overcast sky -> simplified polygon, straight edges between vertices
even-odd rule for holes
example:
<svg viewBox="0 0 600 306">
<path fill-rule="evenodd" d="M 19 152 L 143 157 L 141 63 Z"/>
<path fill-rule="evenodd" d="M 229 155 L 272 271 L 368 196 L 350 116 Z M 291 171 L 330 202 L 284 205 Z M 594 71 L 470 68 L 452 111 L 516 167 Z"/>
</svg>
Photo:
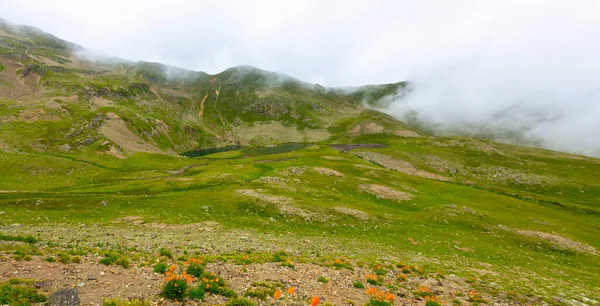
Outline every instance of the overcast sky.
<svg viewBox="0 0 600 306">
<path fill-rule="evenodd" d="M 235 65 L 250 65 L 269 70 L 279 71 L 302 80 L 329 86 L 349 86 L 410 80 L 418 84 L 418 90 L 409 100 L 396 104 L 388 111 L 399 116 L 414 109 L 424 118 L 442 126 L 483 124 L 493 126 L 526 128 L 531 135 L 548 142 L 547 147 L 589 153 L 600 147 L 600 1 L 590 0 L 554 1 L 550 0 L 446 1 L 259 1 L 152 1 L 60 1 L 0 0 L 2 17 L 14 23 L 32 25 L 95 51 L 128 59 L 159 62 L 214 74 Z"/>
</svg>

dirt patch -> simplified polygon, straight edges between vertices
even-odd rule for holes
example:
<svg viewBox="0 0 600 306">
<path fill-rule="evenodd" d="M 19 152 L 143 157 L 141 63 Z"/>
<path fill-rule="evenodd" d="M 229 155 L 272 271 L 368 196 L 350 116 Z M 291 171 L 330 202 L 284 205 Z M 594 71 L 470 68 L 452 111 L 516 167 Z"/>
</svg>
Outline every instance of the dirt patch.
<svg viewBox="0 0 600 306">
<path fill-rule="evenodd" d="M 138 225 L 144 223 L 143 217 L 139 216 L 125 216 L 127 217 L 123 217 L 116 220 L 116 222 L 123 222 L 131 224 Z"/>
<path fill-rule="evenodd" d="M 386 186 L 374 184 L 364 184 L 359 186 L 359 190 L 364 191 L 373 195 L 377 197 L 377 198 L 388 199 L 394 200 L 401 201 L 411 200 L 414 196 L 411 194 L 399 191 L 395 189 Z"/>
<path fill-rule="evenodd" d="M 100 127 L 100 131 L 105 137 L 121 147 L 122 148 L 127 151 L 136 152 L 145 152 L 163 154 L 167 154 L 152 144 L 148 143 L 141 138 L 130 131 L 124 121 L 117 115 L 113 113 L 107 113 L 106 118 Z"/>
<path fill-rule="evenodd" d="M 364 212 L 359 210 L 346 207 L 335 207 L 334 210 L 340 213 L 348 215 L 355 217 L 360 220 L 365 221 L 369 220 L 369 216 L 368 214 Z"/>
<path fill-rule="evenodd" d="M 353 128 L 349 130 L 348 135 L 351 137 L 356 137 L 365 134 L 380 134 L 385 132 L 385 128 L 382 126 L 374 122 L 365 122 L 367 123 L 362 123 L 354 126 Z"/>
<path fill-rule="evenodd" d="M 19 120 L 31 123 L 31 122 L 42 121 L 58 120 L 61 118 L 58 116 L 53 114 L 49 114 L 45 111 L 41 109 L 25 109 L 19 113 Z"/>
<path fill-rule="evenodd" d="M 5 68 L 0 74 L 0 92 L 2 93 L 2 97 L 16 99 L 23 98 L 27 96 L 32 95 L 41 91 L 41 87 L 39 84 L 40 76 L 34 73 L 29 74 L 23 78 L 20 78 L 17 74 L 17 70 L 23 69 L 23 65 L 6 62 L 2 62 Z"/>
<path fill-rule="evenodd" d="M 367 148 L 385 148 L 388 146 L 381 144 L 334 144 L 329 146 L 332 148 L 341 151 L 349 151 L 354 149 Z"/>
<path fill-rule="evenodd" d="M 281 172 L 282 175 L 287 176 L 293 175 L 294 176 L 298 176 L 303 175 L 308 167 L 306 166 L 301 166 L 299 167 L 293 166 L 287 168 L 282 171 Z"/>
<path fill-rule="evenodd" d="M 332 169 L 321 167 L 314 167 L 313 169 L 318 173 L 322 175 L 339 177 L 343 177 L 344 175 L 344 174 L 338 171 Z"/>
<path fill-rule="evenodd" d="M 392 170 L 404 173 L 429 179 L 437 180 L 442 181 L 449 181 L 450 179 L 441 175 L 417 169 L 415 166 L 408 162 L 400 160 L 394 158 L 380 153 L 365 151 L 359 151 L 357 152 L 352 152 L 353 155 L 360 157 L 368 161 L 379 165 Z"/>
<path fill-rule="evenodd" d="M 283 190 L 292 191 L 296 191 L 297 189 L 293 187 L 289 186 L 289 185 L 291 181 L 287 179 L 279 177 L 267 176 L 262 176 L 264 177 L 260 177 L 257 181 L 276 187 Z M 299 180 L 295 179 L 292 181 L 299 183 Z"/>
<path fill-rule="evenodd" d="M 394 132 L 393 131 L 393 135 L 410 138 L 420 137 L 420 136 L 417 132 L 410 130 L 398 130 Z"/>
<path fill-rule="evenodd" d="M 271 121 L 269 122 L 256 122 L 251 126 L 245 123 L 232 127 L 232 136 L 234 140 L 247 141 L 257 141 L 257 139 L 270 139 L 270 142 L 276 143 L 293 142 L 313 142 L 327 140 L 332 135 L 325 129 L 309 129 L 299 130 L 293 126 L 288 127 L 277 121 Z"/>
<path fill-rule="evenodd" d="M 513 231 L 521 235 L 537 238 L 546 241 L 559 248 L 568 249 L 580 252 L 584 252 L 588 253 L 597 254 L 597 250 L 591 246 L 581 243 L 559 235 L 539 231 L 512 229 L 502 226 L 499 227 L 503 229 Z"/>
<path fill-rule="evenodd" d="M 110 100 L 98 97 L 93 97 L 90 101 L 92 108 L 92 110 L 95 110 L 102 107 L 108 107 L 114 105 L 114 102 Z"/>
<path fill-rule="evenodd" d="M 269 203 L 278 205 L 281 204 L 289 204 L 293 203 L 293 199 L 286 197 L 282 196 L 270 195 L 262 193 L 256 190 L 250 189 L 242 189 L 235 192 L 258 199 Z"/>
<path fill-rule="evenodd" d="M 558 185 L 565 180 L 558 177 L 536 175 L 509 168 L 497 166 L 483 166 L 471 169 L 479 178 L 496 182 L 505 184 L 512 183 L 523 185 Z"/>
<path fill-rule="evenodd" d="M 77 288 L 82 305 L 99 305 L 104 298 L 110 298 L 114 297 L 146 299 L 156 296 L 161 291 L 162 279 L 161 275 L 153 272 L 151 268 L 132 267 L 125 269 L 119 266 L 106 266 L 93 263 L 103 256 L 87 256 L 82 259 L 82 263 L 76 264 L 48 263 L 36 257 L 31 261 L 11 262 L 13 261 L 0 262 L 0 281 L 4 282 L 13 277 L 30 278 L 38 280 L 44 280 L 41 291 L 49 294 L 61 289 Z"/>
<path fill-rule="evenodd" d="M 199 114 L 198 112 L 198 117 L 201 121 L 202 120 L 204 111 L 204 105 L 206 98 L 207 100 L 208 94 L 206 94 L 202 100 L 201 99 Z"/>
<path fill-rule="evenodd" d="M 310 212 L 292 205 L 294 203 L 293 199 L 287 197 L 265 194 L 256 190 L 250 189 L 242 189 L 235 192 L 252 197 L 277 206 L 280 213 L 286 215 L 294 215 L 302 218 L 308 221 L 315 220 L 324 221 L 328 219 Z"/>
</svg>

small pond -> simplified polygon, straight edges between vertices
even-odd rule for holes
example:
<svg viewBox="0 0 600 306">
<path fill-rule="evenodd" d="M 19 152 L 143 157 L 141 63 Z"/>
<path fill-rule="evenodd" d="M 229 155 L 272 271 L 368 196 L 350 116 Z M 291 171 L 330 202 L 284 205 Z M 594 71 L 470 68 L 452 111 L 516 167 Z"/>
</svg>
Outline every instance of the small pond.
<svg viewBox="0 0 600 306">
<path fill-rule="evenodd" d="M 223 147 L 215 148 L 203 149 L 191 151 L 184 152 L 179 155 L 189 157 L 200 157 L 216 153 L 231 151 L 244 150 L 245 155 L 251 157 L 261 156 L 266 155 L 286 153 L 296 151 L 304 148 L 310 144 L 303 143 L 287 143 L 269 147 L 254 147 L 250 148 L 238 145 L 227 146 Z"/>
</svg>

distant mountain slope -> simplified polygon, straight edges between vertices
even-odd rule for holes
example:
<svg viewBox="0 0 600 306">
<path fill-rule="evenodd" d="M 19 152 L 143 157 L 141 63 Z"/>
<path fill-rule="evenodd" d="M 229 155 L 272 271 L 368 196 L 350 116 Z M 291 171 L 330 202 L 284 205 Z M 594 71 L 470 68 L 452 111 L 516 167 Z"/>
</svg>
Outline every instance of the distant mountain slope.
<svg viewBox="0 0 600 306">
<path fill-rule="evenodd" d="M 131 151 L 171 153 L 200 148 L 235 144 L 250 145 L 266 145 L 284 142 L 313 142 L 341 136 L 358 135 L 349 125 L 346 130 L 339 130 L 340 122 L 356 121 L 366 109 L 365 105 L 374 105 L 375 101 L 398 87 L 404 87 L 404 83 L 363 87 L 351 90 L 332 89 L 303 82 L 281 74 L 246 66 L 234 67 L 215 75 L 186 70 L 155 63 L 133 62 L 116 59 L 88 59 L 82 47 L 62 40 L 34 28 L 3 23 L 0 27 L 0 100 L 0 146 L 3 150 L 36 151 L 54 152 L 58 151 L 87 150 L 106 152 L 121 156 Z M 401 122 L 386 116 L 387 133 L 408 129 Z M 381 131 L 377 122 L 367 122 L 371 127 L 369 133 Z"/>
</svg>

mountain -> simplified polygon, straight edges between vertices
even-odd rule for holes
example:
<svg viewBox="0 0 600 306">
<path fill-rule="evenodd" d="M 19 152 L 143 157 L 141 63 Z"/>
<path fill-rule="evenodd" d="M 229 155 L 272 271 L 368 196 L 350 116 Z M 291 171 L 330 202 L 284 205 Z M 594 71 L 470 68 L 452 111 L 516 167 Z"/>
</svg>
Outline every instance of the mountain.
<svg viewBox="0 0 600 306">
<path fill-rule="evenodd" d="M 248 66 L 233 67 L 215 75 L 146 62 L 135 62 L 90 54 L 85 48 L 30 27 L 0 23 L 0 28 L 0 271 L 11 271 L 0 275 L 0 304 L 31 304 L 43 302 L 46 293 L 76 287 L 83 304 L 149 305 L 147 298 L 169 304 L 168 299 L 231 305 L 307 305 L 313 296 L 335 305 L 391 305 L 393 301 L 405 305 L 478 305 L 596 305 L 600 299 L 599 217 L 600 159 L 501 143 L 473 137 L 442 137 L 422 130 L 376 110 L 412 90 L 410 81 L 353 88 L 329 88 Z M 175 283 L 195 292 L 179 296 Z"/>
<path fill-rule="evenodd" d="M 2 96 L 2 147 L 16 150 L 53 152 L 79 150 L 93 150 L 123 154 L 139 151 L 173 153 L 208 147 L 234 145 L 267 145 L 285 142 L 322 141 L 334 136 L 329 129 L 339 120 L 356 117 L 367 110 L 362 101 L 369 103 L 380 94 L 376 85 L 349 92 L 306 83 L 281 74 L 246 66 L 234 67 L 214 75 L 171 67 L 155 63 L 131 62 L 115 59 L 92 60 L 85 57 L 86 52 L 83 48 L 32 28 L 4 25 L 0 29 L 0 62 L 2 66 L 0 89 Z M 408 129 L 401 122 L 393 122 L 390 131 Z M 389 90 L 387 85 L 382 87 L 384 93 Z"/>
</svg>

